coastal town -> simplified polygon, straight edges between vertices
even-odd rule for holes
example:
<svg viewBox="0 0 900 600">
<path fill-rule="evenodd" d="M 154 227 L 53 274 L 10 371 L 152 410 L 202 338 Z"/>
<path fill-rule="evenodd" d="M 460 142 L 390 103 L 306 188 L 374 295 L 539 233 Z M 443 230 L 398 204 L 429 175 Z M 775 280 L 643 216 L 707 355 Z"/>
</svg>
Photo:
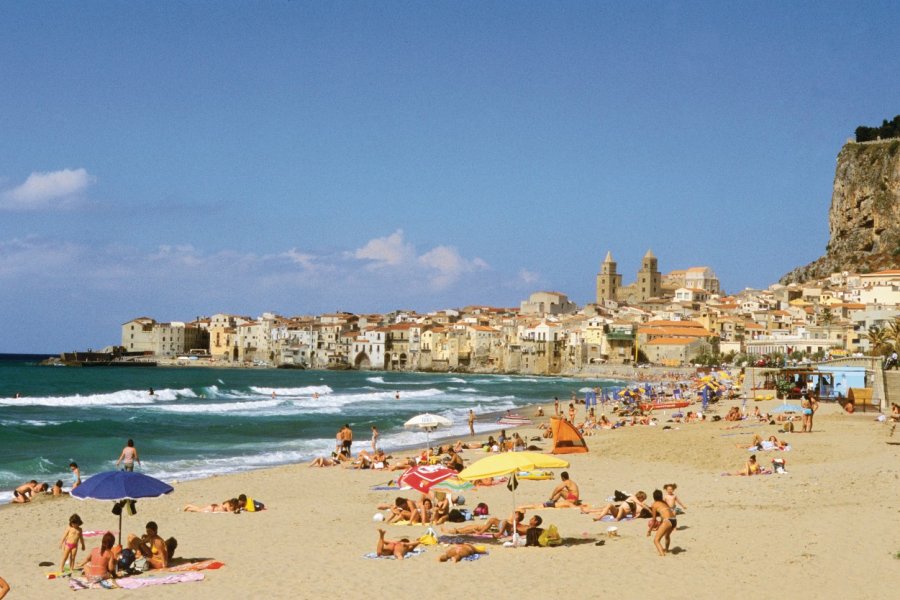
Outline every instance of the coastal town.
<svg viewBox="0 0 900 600">
<path fill-rule="evenodd" d="M 187 321 L 160 322 L 150 317 L 138 317 L 121 325 L 121 346 L 104 350 L 129 363 L 149 361 L 167 365 L 244 366 L 323 369 L 507 373 L 542 375 L 584 375 L 611 365 L 658 365 L 666 367 L 727 364 L 750 367 L 760 361 L 805 362 L 856 355 L 889 354 L 900 313 L 900 269 L 864 273 L 839 272 L 819 281 L 724 293 L 712 268 L 696 267 L 660 273 L 656 256 L 648 250 L 632 283 L 624 285 L 611 251 L 607 253 L 596 276 L 596 300 L 583 306 L 575 305 L 564 292 L 536 291 L 515 308 L 474 305 L 425 313 L 402 309 L 385 314 L 330 313 L 311 316 L 284 316 L 268 312 L 256 317 L 220 313 Z"/>
</svg>

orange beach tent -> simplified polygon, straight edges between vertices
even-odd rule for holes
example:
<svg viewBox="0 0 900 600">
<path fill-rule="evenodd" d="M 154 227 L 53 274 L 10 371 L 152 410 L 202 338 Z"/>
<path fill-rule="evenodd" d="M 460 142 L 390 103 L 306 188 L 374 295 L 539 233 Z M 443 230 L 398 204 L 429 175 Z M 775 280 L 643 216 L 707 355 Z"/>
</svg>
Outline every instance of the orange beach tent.
<svg viewBox="0 0 900 600">
<path fill-rule="evenodd" d="M 551 428 L 553 440 L 552 454 L 587 453 L 588 449 L 584 439 L 580 432 L 569 421 L 555 417 L 551 417 Z"/>
</svg>

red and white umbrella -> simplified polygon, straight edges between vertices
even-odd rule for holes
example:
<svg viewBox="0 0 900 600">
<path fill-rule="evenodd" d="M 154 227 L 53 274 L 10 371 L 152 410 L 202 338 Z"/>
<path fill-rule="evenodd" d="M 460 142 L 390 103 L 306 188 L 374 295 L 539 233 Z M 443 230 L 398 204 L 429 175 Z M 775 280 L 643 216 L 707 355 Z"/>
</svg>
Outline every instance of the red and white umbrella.
<svg viewBox="0 0 900 600">
<path fill-rule="evenodd" d="M 458 475 L 457 472 L 441 465 L 418 465 L 420 466 L 410 467 L 399 477 L 398 482 L 401 486 L 407 486 L 422 493 L 427 493 L 434 486 L 445 480 Z"/>
</svg>

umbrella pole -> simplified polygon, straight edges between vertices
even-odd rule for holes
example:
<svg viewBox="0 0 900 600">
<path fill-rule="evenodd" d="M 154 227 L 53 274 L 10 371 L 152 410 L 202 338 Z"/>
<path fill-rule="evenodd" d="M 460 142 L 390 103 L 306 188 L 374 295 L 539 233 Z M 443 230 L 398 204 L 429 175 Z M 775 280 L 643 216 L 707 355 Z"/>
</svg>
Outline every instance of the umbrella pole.
<svg viewBox="0 0 900 600">
<path fill-rule="evenodd" d="M 119 524 L 118 537 L 119 543 L 121 546 L 122 542 L 122 515 L 120 511 L 119 516 Z"/>
</svg>

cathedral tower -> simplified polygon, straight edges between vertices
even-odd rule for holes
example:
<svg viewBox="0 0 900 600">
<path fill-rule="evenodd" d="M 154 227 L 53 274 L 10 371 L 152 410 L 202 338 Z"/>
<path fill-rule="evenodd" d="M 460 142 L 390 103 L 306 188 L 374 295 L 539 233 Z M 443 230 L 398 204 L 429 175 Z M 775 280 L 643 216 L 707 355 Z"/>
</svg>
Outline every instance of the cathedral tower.
<svg viewBox="0 0 900 600">
<path fill-rule="evenodd" d="M 613 261 L 610 250 L 608 252 L 601 266 L 600 272 L 597 276 L 596 291 L 597 289 L 597 304 L 601 304 L 606 300 L 617 300 L 618 289 L 621 285 L 621 275 L 616 273 L 617 267 L 617 263 Z"/>
<path fill-rule="evenodd" d="M 641 269 L 637 273 L 636 291 L 639 301 L 645 301 L 651 298 L 660 297 L 662 293 L 661 282 L 661 275 L 658 270 L 658 261 L 649 248 L 642 261 Z"/>
</svg>

